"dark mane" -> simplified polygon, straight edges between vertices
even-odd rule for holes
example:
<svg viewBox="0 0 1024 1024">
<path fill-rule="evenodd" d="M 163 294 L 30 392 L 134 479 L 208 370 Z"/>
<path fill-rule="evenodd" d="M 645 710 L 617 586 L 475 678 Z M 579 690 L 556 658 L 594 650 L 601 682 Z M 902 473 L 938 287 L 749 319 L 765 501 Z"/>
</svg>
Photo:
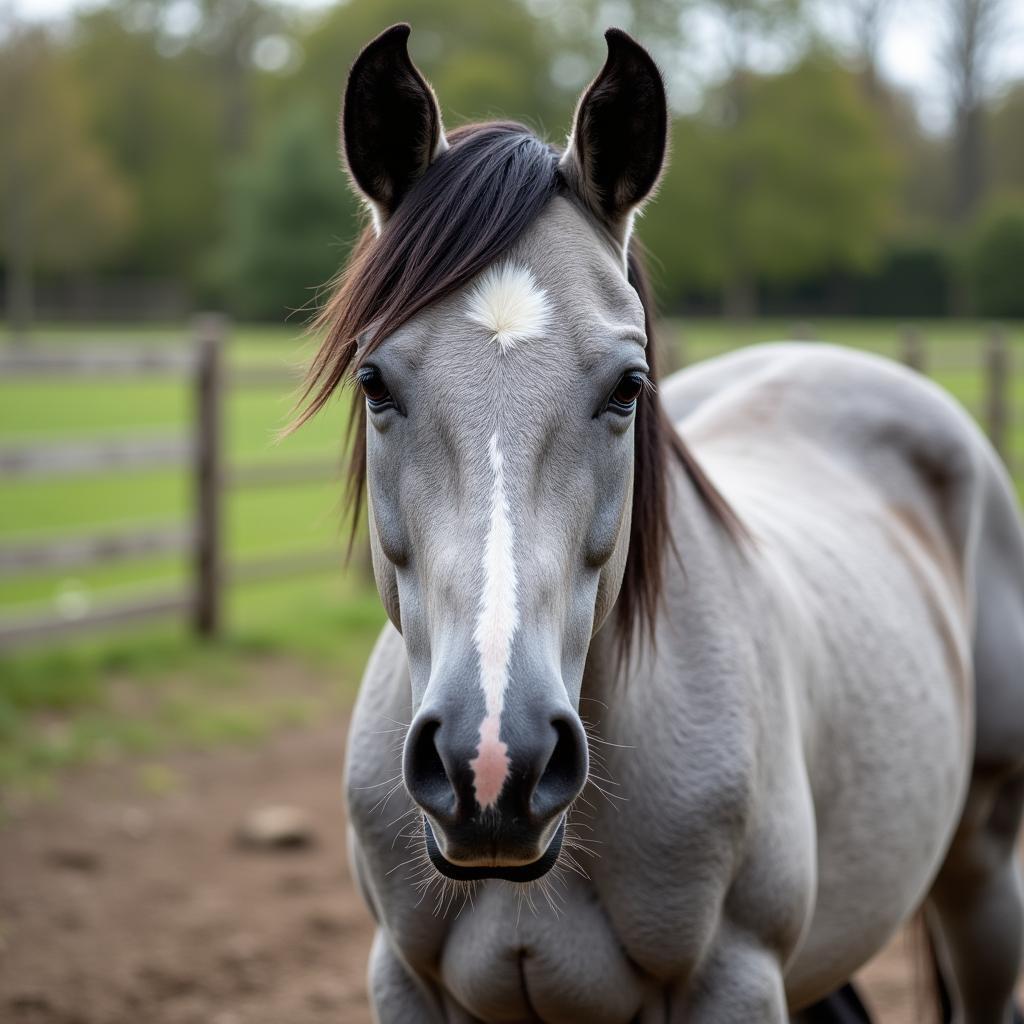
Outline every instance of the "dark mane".
<svg viewBox="0 0 1024 1024">
<path fill-rule="evenodd" d="M 558 167 L 559 152 L 517 123 L 497 122 L 463 127 L 449 133 L 450 149 L 437 159 L 410 190 L 378 236 L 369 228 L 362 234 L 347 265 L 313 326 L 327 332 L 307 374 L 296 427 L 315 415 L 341 386 L 351 382 L 359 365 L 381 341 L 423 309 L 460 288 L 511 247 L 555 195 L 568 192 Z M 617 630 L 623 652 L 628 654 L 637 631 L 653 637 L 653 625 L 661 592 L 665 546 L 670 543 L 667 471 L 670 461 L 681 465 L 713 515 L 731 532 L 737 532 L 737 519 L 672 427 L 654 391 L 642 395 L 636 412 L 634 488 L 629 553 L 622 587 L 617 603 Z M 347 434 L 351 449 L 347 502 L 354 531 L 360 515 L 365 485 L 365 406 L 357 401 Z M 629 278 L 643 303 L 648 341 L 646 358 L 656 381 L 656 348 L 651 297 L 639 252 L 633 244 L 628 255 Z M 358 340 L 371 328 L 373 332 L 357 354 Z"/>
</svg>

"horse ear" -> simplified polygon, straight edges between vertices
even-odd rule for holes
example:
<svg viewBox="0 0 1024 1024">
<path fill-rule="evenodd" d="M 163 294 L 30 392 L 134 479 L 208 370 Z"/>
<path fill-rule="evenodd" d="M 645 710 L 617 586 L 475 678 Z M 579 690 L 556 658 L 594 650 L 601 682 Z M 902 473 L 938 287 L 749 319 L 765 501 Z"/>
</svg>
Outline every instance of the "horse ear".
<svg viewBox="0 0 1024 1024">
<path fill-rule="evenodd" d="M 567 150 L 561 161 L 562 174 L 594 213 L 601 218 L 625 246 L 628 238 L 634 210 L 654 189 L 664 163 L 668 132 L 667 100 L 661 75 L 650 54 L 624 31 L 612 28 L 604 34 L 609 52 L 604 67 L 580 98 Z"/>
<path fill-rule="evenodd" d="M 351 68 L 344 97 L 342 117 L 342 150 L 353 184 L 370 205 L 377 228 L 392 215 L 404 196 L 436 157 L 447 148 L 438 104 L 430 86 L 412 62 L 407 47 L 411 27 L 405 23 L 392 26 L 368 44 L 359 55 Z"/>
</svg>

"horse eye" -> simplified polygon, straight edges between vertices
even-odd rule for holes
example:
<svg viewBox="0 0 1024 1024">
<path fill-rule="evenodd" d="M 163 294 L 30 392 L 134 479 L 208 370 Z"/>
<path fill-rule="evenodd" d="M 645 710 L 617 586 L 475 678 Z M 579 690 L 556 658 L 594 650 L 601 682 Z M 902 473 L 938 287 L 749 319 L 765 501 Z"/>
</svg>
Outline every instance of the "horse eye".
<svg viewBox="0 0 1024 1024">
<path fill-rule="evenodd" d="M 625 374 L 619 381 L 609 400 L 608 409 L 620 415 L 627 415 L 632 412 L 645 384 L 645 379 L 642 373 L 634 371 Z"/>
<path fill-rule="evenodd" d="M 391 397 L 380 371 L 373 367 L 364 367 L 359 371 L 358 381 L 367 400 L 371 406 L 379 407 L 389 402 Z"/>
</svg>

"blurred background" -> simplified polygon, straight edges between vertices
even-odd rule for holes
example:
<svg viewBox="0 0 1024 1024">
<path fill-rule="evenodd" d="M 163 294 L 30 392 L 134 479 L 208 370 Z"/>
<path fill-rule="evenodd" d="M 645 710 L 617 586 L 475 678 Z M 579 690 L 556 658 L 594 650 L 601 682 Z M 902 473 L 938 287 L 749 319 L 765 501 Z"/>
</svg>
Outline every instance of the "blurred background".
<svg viewBox="0 0 1024 1024">
<path fill-rule="evenodd" d="M 345 717 L 382 616 L 361 542 L 347 567 L 339 506 L 345 400 L 282 442 L 302 368 L 317 344 L 305 326 L 364 220 L 338 166 L 337 112 L 348 65 L 363 44 L 393 21 L 412 22 L 411 54 L 436 87 L 447 123 L 511 116 L 562 142 L 579 92 L 604 61 L 603 28 L 621 25 L 650 46 L 667 76 L 674 114 L 671 168 L 639 223 L 664 317 L 665 361 L 673 368 L 741 344 L 792 336 L 853 344 L 898 357 L 947 385 L 981 421 L 1020 482 L 1024 472 L 1024 2 L 1017 0 L 201 0 L 0 0 L 0 971 L 0 1018 L 21 1021 L 303 1021 L 367 1019 L 361 980 L 369 927 L 345 873 L 338 782 Z M 872 969 L 887 1020 L 913 1019 L 895 953 Z M 157 924 L 140 940 L 139 912 Z"/>
</svg>

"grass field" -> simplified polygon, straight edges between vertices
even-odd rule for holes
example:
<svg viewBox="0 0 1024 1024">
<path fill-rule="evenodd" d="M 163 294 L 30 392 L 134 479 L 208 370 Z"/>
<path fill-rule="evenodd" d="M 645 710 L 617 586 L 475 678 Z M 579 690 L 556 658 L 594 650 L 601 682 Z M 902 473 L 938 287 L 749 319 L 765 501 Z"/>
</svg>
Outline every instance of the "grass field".
<svg viewBox="0 0 1024 1024">
<path fill-rule="evenodd" d="M 44 712 L 102 706 L 108 678 L 160 679 L 176 673 L 214 685 L 235 676 L 251 654 L 280 652 L 331 666 L 350 689 L 383 618 L 373 589 L 362 579 L 341 569 L 340 482 L 318 484 L 238 492 L 228 499 L 226 530 L 230 560 L 336 546 L 339 558 L 322 573 L 232 590 L 228 603 L 226 638 L 214 646 L 197 645 L 180 622 L 128 628 L 25 652 L 0 660 L 0 782 L 41 764 L 72 762 L 95 751 L 88 735 L 100 736 L 114 724 L 101 716 L 82 739 L 69 741 L 59 752 L 40 750 L 36 740 L 24 739 L 26 722 Z M 163 433 L 186 429 L 192 417 L 188 382 L 158 378 L 0 379 L 0 444 Z M 0 544 L 98 529 L 182 521 L 190 515 L 190 484 L 186 470 L 4 483 L 0 512 Z M 85 607 L 94 602 L 184 583 L 189 568 L 179 560 L 159 558 L 75 572 L 0 578 L 0 615 Z M 230 463 L 318 456 L 338 458 L 346 414 L 341 403 L 280 444 L 274 435 L 288 420 L 293 395 L 256 390 L 232 392 L 227 403 L 227 455 Z M 917 324 L 928 343 L 929 369 L 974 412 L 982 408 L 984 381 L 981 365 L 985 326 L 973 322 Z M 696 360 L 736 346 L 785 337 L 793 333 L 791 322 L 760 321 L 740 327 L 715 320 L 668 324 L 664 337 L 680 344 L 667 352 L 669 365 Z M 229 346 L 229 364 L 292 367 L 309 357 L 311 343 L 296 329 L 237 328 Z M 833 321 L 799 329 L 800 333 L 897 356 L 904 325 L 890 322 Z M 45 329 L 40 339 L 69 344 L 91 341 L 157 344 L 184 340 L 185 330 L 119 328 Z M 1013 451 L 1024 456 L 1024 324 L 1008 332 L 1015 358 Z M 262 724 L 226 721 L 221 731 L 201 722 L 192 731 L 211 735 L 259 732 Z"/>
</svg>

